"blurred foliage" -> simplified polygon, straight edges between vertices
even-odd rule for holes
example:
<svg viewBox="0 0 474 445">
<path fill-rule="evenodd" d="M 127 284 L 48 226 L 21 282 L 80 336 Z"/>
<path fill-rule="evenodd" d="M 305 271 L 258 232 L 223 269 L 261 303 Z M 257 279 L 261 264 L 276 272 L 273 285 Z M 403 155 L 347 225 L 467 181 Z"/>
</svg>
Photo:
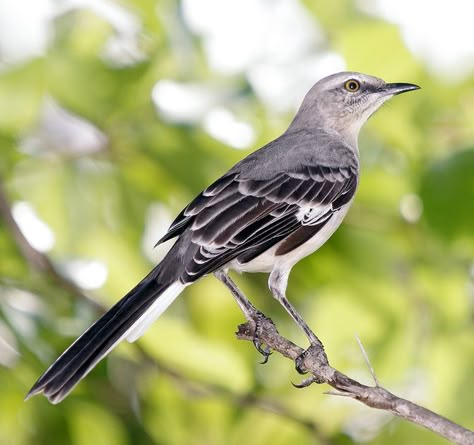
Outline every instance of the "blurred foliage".
<svg viewBox="0 0 474 445">
<path fill-rule="evenodd" d="M 243 75 L 225 75 L 209 68 L 200 42 L 181 21 L 180 5 L 172 1 L 131 0 L 124 3 L 144 24 L 140 44 L 145 56 L 140 62 L 117 67 L 100 57 L 105 40 L 115 31 L 107 22 L 90 11 L 76 10 L 55 18 L 53 39 L 46 54 L 0 73 L 0 174 L 10 202 L 27 202 L 54 233 L 55 245 L 48 254 L 59 268 L 73 258 L 100 260 L 107 266 L 108 278 L 103 287 L 93 291 L 94 298 L 109 306 L 153 267 L 141 248 L 150 204 L 157 203 L 166 222 L 204 187 L 242 157 L 284 131 L 293 113 L 277 114 L 258 99 Z M 383 384 L 395 392 L 420 403 L 465 426 L 474 429 L 474 338 L 473 334 L 474 272 L 473 258 L 474 188 L 474 77 L 449 82 L 428 72 L 403 44 L 398 27 L 365 15 L 348 0 L 335 2 L 304 2 L 310 17 L 319 21 L 326 36 L 325 46 L 343 55 L 349 69 L 367 72 L 392 81 L 407 81 L 421 85 L 423 90 L 394 100 L 369 121 L 361 136 L 362 178 L 357 198 L 343 226 L 322 249 L 293 268 L 288 295 L 325 343 L 332 365 L 358 379 L 371 380 L 354 338 L 358 333 Z M 233 332 L 242 317 L 229 293 L 213 278 L 206 278 L 189 289 L 140 341 L 143 348 L 167 369 L 147 366 L 133 346 L 123 345 L 98 366 L 59 407 L 38 396 L 25 404 L 22 397 L 47 365 L 98 316 L 94 309 L 27 265 L 4 222 L 0 219 L 0 340 L 3 344 L 0 371 L 0 444 L 207 444 L 354 444 L 441 444 L 445 441 L 419 428 L 345 399 L 326 396 L 322 386 L 298 391 L 289 384 L 298 379 L 290 362 L 274 354 L 265 367 L 251 344 L 236 342 Z M 150 92 L 157 81 L 164 78 L 206 82 L 227 91 L 225 105 L 256 129 L 257 139 L 247 151 L 234 150 L 212 138 L 200 124 L 176 125 L 162 119 L 153 106 Z M 92 154 L 44 147 L 37 151 L 25 150 L 25 139 L 39 130 L 46 98 L 97 126 L 107 138 L 107 144 Z M 266 275 L 237 277 L 238 282 L 257 306 L 274 319 L 280 331 L 304 346 L 305 339 L 266 290 Z"/>
</svg>

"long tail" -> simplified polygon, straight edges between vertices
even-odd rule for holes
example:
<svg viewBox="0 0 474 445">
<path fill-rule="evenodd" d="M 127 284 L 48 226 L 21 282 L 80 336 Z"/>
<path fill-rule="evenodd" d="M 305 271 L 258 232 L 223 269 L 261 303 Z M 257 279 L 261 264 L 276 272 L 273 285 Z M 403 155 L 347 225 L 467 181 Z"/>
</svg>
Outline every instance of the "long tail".
<svg viewBox="0 0 474 445">
<path fill-rule="evenodd" d="M 63 400 L 80 380 L 123 339 L 133 342 L 142 335 L 145 331 L 175 299 L 183 289 L 185 285 L 177 281 L 161 284 L 150 274 L 118 302 L 75 341 L 46 371 L 38 380 L 27 394 L 26 399 L 41 392 L 48 398 L 51 403 L 56 404 Z"/>
</svg>

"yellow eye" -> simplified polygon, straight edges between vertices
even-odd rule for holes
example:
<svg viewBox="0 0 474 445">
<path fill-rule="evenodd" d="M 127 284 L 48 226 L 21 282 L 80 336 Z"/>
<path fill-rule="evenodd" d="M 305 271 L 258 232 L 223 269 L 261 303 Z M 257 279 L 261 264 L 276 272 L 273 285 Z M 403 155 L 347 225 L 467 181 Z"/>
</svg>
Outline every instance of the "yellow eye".
<svg viewBox="0 0 474 445">
<path fill-rule="evenodd" d="M 353 79 L 349 79 L 351 80 L 346 81 L 344 85 L 344 88 L 349 92 L 355 92 L 359 90 L 360 88 L 360 84 L 357 80 Z"/>
</svg>

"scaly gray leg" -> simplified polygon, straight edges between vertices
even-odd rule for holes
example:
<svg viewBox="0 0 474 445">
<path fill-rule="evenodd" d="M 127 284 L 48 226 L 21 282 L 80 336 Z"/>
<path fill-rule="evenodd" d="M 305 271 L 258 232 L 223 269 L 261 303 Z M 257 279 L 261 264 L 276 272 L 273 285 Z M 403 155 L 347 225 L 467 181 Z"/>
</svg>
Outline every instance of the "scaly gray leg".
<svg viewBox="0 0 474 445">
<path fill-rule="evenodd" d="M 220 270 L 213 273 L 230 291 L 247 319 L 247 322 L 254 325 L 253 343 L 256 348 L 264 357 L 263 364 L 266 363 L 271 352 L 268 347 L 263 348 L 260 339 L 263 321 L 265 320 L 273 323 L 271 320 L 258 310 L 255 307 L 240 290 L 226 272 Z"/>
<path fill-rule="evenodd" d="M 295 308 L 289 301 L 286 296 L 286 290 L 288 278 L 290 270 L 283 272 L 275 268 L 270 275 L 269 280 L 269 287 L 273 295 L 282 305 L 292 318 L 304 332 L 310 343 L 310 347 L 299 357 L 295 361 L 296 370 L 301 374 L 305 373 L 303 365 L 305 357 L 316 350 L 319 351 L 325 355 L 323 344 L 310 328 Z M 295 385 L 293 386 L 302 387 L 306 386 L 318 380 L 311 378 L 299 385 Z"/>
</svg>

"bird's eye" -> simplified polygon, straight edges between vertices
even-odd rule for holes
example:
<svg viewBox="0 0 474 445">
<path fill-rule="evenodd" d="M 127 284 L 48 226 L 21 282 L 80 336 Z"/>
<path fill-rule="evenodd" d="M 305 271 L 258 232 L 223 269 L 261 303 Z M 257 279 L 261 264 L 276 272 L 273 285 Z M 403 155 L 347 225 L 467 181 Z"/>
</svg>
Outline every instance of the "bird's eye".
<svg viewBox="0 0 474 445">
<path fill-rule="evenodd" d="M 349 79 L 351 80 L 346 81 L 344 85 L 344 88 L 349 92 L 355 92 L 359 90 L 360 88 L 360 82 L 354 79 Z"/>
</svg>

